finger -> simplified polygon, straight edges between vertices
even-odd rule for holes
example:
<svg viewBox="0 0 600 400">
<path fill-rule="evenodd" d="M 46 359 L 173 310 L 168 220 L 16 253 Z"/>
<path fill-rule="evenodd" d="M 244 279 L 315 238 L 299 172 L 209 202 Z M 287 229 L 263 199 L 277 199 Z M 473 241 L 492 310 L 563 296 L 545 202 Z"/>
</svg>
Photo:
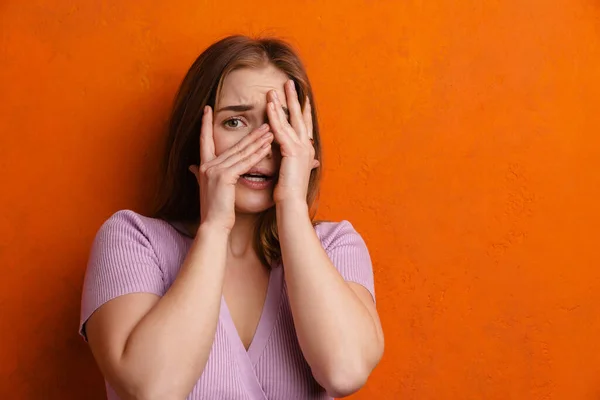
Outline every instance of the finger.
<svg viewBox="0 0 600 400">
<path fill-rule="evenodd" d="M 285 112 L 283 110 L 281 102 L 277 93 L 276 90 L 271 90 L 269 93 L 271 100 L 275 105 L 276 110 L 277 112 L 276 114 L 281 124 L 283 125 L 288 122 L 287 116 Z"/>
<path fill-rule="evenodd" d="M 303 113 L 303 119 L 306 127 L 307 135 L 310 139 L 314 139 L 313 136 L 313 130 L 312 111 L 312 107 L 308 96 L 306 96 Z"/>
<path fill-rule="evenodd" d="M 299 141 L 298 136 L 290 124 L 287 116 L 284 110 L 281 102 L 275 90 L 270 91 L 271 102 L 275 105 L 276 115 L 280 123 L 282 130 L 284 130 L 281 132 L 291 137 L 295 141 Z"/>
<path fill-rule="evenodd" d="M 263 124 L 258 128 L 247 135 L 235 144 L 226 150 L 213 160 L 210 162 L 211 166 L 216 165 L 221 163 L 227 159 L 232 155 L 241 151 L 247 146 L 252 143 L 260 139 L 261 137 L 269 132 L 269 124 Z"/>
<path fill-rule="evenodd" d="M 273 102 L 269 102 L 267 106 L 267 114 L 271 128 L 277 142 L 283 147 L 290 146 L 294 144 L 294 139 L 287 133 L 285 128 L 282 124 L 277 113 L 275 104 Z"/>
<path fill-rule="evenodd" d="M 200 138 L 200 162 L 203 163 L 209 162 L 215 158 L 215 150 L 213 132 L 213 118 L 212 111 L 211 107 L 207 105 L 204 109 L 204 113 L 202 119 Z"/>
<path fill-rule="evenodd" d="M 246 173 L 253 167 L 261 161 L 270 152 L 271 143 L 264 144 L 254 152 L 243 158 L 238 159 L 237 162 L 230 167 L 232 173 L 239 177 L 240 176 Z"/>
<path fill-rule="evenodd" d="M 257 151 L 261 148 L 266 145 L 271 146 L 273 139 L 273 135 L 270 131 L 265 134 L 257 140 L 250 143 L 239 151 L 234 153 L 226 159 L 221 163 L 219 165 L 224 168 L 228 168 L 237 163 L 241 159 L 245 158 Z"/>
<path fill-rule="evenodd" d="M 189 168 L 188 168 L 191 173 L 193 173 L 196 178 L 197 179 L 198 179 L 199 169 L 200 168 L 196 165 L 190 165 Z"/>
<path fill-rule="evenodd" d="M 300 140 L 305 141 L 308 137 L 307 131 L 297 93 L 295 87 L 295 83 L 293 80 L 289 80 L 285 86 L 287 100 L 290 117 L 290 123 Z"/>
</svg>

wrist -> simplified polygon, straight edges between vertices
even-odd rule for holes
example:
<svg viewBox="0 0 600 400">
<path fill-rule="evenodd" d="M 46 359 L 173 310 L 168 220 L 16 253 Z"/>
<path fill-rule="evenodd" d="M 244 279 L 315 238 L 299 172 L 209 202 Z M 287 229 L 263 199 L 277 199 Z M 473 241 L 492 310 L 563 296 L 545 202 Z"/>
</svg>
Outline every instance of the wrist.
<svg viewBox="0 0 600 400">
<path fill-rule="evenodd" d="M 308 215 L 309 208 L 306 200 L 300 199 L 288 199 L 288 200 L 276 202 L 276 210 L 278 214 L 282 213 L 305 214 Z"/>
<path fill-rule="evenodd" d="M 196 236 L 203 235 L 211 235 L 223 236 L 228 237 L 231 231 L 231 229 L 222 224 L 214 222 L 208 221 L 204 221 L 199 225 L 198 230 Z"/>
</svg>

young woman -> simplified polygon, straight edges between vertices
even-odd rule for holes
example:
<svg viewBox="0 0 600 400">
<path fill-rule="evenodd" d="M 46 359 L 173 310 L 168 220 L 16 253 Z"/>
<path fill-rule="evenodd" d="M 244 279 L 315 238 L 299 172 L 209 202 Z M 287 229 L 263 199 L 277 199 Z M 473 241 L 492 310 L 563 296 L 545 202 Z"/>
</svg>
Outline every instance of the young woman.
<svg viewBox="0 0 600 400">
<path fill-rule="evenodd" d="M 170 121 L 163 179 L 156 213 L 150 218 L 125 209 L 114 214 L 101 226 L 92 248 L 84 283 L 80 331 L 88 343 L 107 384 L 108 399 L 250 399 L 327 399 L 346 396 L 361 388 L 383 353 L 383 334 L 375 306 L 372 266 L 365 243 L 349 222 L 312 222 L 320 174 L 321 146 L 311 87 L 302 63 L 290 46 L 279 40 L 231 36 L 216 43 L 203 52 L 189 70 L 179 89 Z"/>
</svg>

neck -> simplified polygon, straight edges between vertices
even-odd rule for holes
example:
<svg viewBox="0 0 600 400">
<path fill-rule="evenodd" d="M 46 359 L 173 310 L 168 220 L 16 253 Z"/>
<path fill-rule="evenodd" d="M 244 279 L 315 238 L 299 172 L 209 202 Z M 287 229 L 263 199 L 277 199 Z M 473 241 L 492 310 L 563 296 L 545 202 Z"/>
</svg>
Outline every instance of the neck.
<svg viewBox="0 0 600 400">
<path fill-rule="evenodd" d="M 236 213 L 236 218 L 235 223 L 229 235 L 229 246 L 228 253 L 231 257 L 239 259 L 244 259 L 250 256 L 255 256 L 253 245 L 255 226 L 257 220 L 258 214 L 248 214 Z"/>
</svg>

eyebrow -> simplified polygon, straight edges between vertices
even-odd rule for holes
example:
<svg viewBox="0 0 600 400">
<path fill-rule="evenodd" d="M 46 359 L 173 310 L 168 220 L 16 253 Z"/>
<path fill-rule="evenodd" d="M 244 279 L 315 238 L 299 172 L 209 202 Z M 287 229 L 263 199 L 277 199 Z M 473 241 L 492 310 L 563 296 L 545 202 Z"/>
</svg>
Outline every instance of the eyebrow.
<svg viewBox="0 0 600 400">
<path fill-rule="evenodd" d="M 218 112 L 217 113 L 224 111 L 229 111 L 242 112 L 254 110 L 254 105 L 246 104 L 242 104 L 238 105 L 233 105 L 222 107 L 216 111 Z M 282 106 L 282 108 L 288 119 L 290 115 L 289 110 L 286 106 Z"/>
</svg>

